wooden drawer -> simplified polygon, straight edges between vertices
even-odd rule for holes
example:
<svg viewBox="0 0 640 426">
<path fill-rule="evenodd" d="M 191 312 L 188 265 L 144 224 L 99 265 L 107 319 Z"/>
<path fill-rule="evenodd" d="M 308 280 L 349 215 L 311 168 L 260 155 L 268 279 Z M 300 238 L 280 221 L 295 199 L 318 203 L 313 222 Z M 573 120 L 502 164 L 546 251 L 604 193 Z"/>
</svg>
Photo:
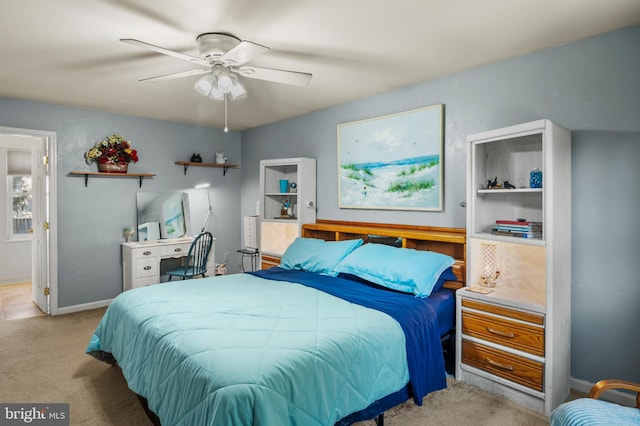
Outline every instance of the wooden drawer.
<svg viewBox="0 0 640 426">
<path fill-rule="evenodd" d="M 134 256 L 136 259 L 153 258 L 157 257 L 159 255 L 159 251 L 158 247 L 140 247 L 142 248 L 137 248 L 131 251 L 135 252 Z"/>
<path fill-rule="evenodd" d="M 542 363 L 519 356 L 485 346 L 480 344 L 462 339 L 462 355 L 461 359 L 463 363 L 485 371 L 489 373 L 541 392 L 543 389 L 543 374 L 544 366 Z"/>
<path fill-rule="evenodd" d="M 153 276 L 155 277 L 149 277 L 139 278 L 133 281 L 133 288 L 138 288 L 151 285 L 159 284 L 158 279 L 158 277 Z"/>
<path fill-rule="evenodd" d="M 486 303 L 468 299 L 462 299 L 462 306 L 479 310 L 498 315 L 505 316 L 538 325 L 544 325 L 544 316 L 539 314 L 531 313 Z"/>
<path fill-rule="evenodd" d="M 182 257 L 187 256 L 190 247 L 190 243 L 185 243 L 185 244 L 165 246 L 160 247 L 160 255 L 162 258 L 177 257 Z"/>
<path fill-rule="evenodd" d="M 279 266 L 281 261 L 280 257 L 266 255 L 262 255 L 261 264 L 261 269 L 266 269 L 270 268 L 274 266 Z"/>
<path fill-rule="evenodd" d="M 501 318 L 476 312 L 462 311 L 462 334 L 470 336 L 540 356 L 544 356 L 544 328 L 540 326 L 536 326 L 510 320 L 506 318 Z"/>
<path fill-rule="evenodd" d="M 139 278 L 148 277 L 153 277 L 157 280 L 159 276 L 159 264 L 156 258 L 152 259 L 137 259 L 135 262 L 135 269 L 132 278 L 135 280 Z"/>
</svg>

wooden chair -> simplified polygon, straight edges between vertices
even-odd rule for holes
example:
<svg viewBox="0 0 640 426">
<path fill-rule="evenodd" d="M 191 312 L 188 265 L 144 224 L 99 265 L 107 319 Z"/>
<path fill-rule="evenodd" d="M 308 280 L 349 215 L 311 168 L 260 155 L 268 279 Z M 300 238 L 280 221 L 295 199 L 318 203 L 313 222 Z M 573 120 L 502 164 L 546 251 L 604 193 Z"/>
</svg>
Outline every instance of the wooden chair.
<svg viewBox="0 0 640 426">
<path fill-rule="evenodd" d="M 591 388 L 588 398 L 582 398 L 564 403 L 559 406 L 551 413 L 550 420 L 551 426 L 605 425 L 627 425 L 640 424 L 640 384 L 620 380 L 606 379 L 598 382 Z M 599 399 L 602 393 L 612 389 L 622 389 L 629 390 L 636 393 L 636 407 L 626 407 L 615 403 L 604 401 Z"/>
<path fill-rule="evenodd" d="M 203 232 L 194 239 L 190 247 L 184 266 L 168 271 L 169 281 L 171 281 L 174 276 L 180 277 L 183 279 L 191 278 L 200 275 L 204 278 L 207 271 L 207 260 L 212 246 L 213 238 L 211 232 Z"/>
</svg>

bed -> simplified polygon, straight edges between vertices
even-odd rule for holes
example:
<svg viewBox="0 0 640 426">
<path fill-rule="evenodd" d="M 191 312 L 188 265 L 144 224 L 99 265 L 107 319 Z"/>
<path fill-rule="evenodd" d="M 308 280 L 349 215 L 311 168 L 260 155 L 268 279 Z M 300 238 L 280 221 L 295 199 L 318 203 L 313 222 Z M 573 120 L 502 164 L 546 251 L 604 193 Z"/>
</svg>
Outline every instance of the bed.
<svg viewBox="0 0 640 426">
<path fill-rule="evenodd" d="M 420 406 L 425 394 L 446 387 L 442 339 L 452 332 L 454 313 L 453 291 L 443 286 L 458 286 L 464 259 L 415 248 L 417 235 L 402 237 L 405 228 L 393 228 L 401 249 L 377 243 L 387 227 L 365 234 L 339 233 L 347 224 L 331 223 L 331 233 L 322 237 L 320 229 L 309 229 L 287 249 L 278 266 L 255 272 L 161 284 L 127 291 L 113 300 L 92 337 L 86 352 L 101 360 L 119 365 L 131 390 L 140 396 L 162 425 L 292 424 L 345 425 L 378 416 L 386 410 L 411 398 Z M 406 281 L 392 275 L 400 270 L 404 276 L 411 267 L 402 266 L 408 255 L 419 256 L 408 260 L 411 264 L 433 262 L 433 267 L 414 268 L 412 279 L 421 283 L 418 289 L 408 290 Z M 424 230 L 423 241 L 439 240 L 449 230 Z M 454 241 L 443 241 L 464 256 L 464 233 Z M 351 230 L 360 225 L 362 231 L 371 224 L 348 224 Z M 361 271 L 363 258 L 368 265 Z"/>
</svg>

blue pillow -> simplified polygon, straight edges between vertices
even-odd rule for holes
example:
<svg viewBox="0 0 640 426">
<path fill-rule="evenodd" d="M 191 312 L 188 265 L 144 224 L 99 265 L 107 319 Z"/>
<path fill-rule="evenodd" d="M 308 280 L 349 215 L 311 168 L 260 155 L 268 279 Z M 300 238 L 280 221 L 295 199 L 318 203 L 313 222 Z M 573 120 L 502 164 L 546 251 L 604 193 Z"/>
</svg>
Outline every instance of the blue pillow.
<svg viewBox="0 0 640 426">
<path fill-rule="evenodd" d="M 297 237 L 289 246 L 282 257 L 280 266 L 286 269 L 299 270 L 319 273 L 336 277 L 338 273 L 334 271 L 335 266 L 346 256 L 363 243 L 362 239 L 339 241 L 326 241 L 318 239 Z"/>
<path fill-rule="evenodd" d="M 443 272 L 454 264 L 454 259 L 450 256 L 435 252 L 393 247 L 380 244 L 369 243 L 358 248 L 344 258 L 335 268 L 335 272 L 350 274 L 382 286 L 407 293 L 411 293 L 419 297 L 429 297 Z"/>
</svg>

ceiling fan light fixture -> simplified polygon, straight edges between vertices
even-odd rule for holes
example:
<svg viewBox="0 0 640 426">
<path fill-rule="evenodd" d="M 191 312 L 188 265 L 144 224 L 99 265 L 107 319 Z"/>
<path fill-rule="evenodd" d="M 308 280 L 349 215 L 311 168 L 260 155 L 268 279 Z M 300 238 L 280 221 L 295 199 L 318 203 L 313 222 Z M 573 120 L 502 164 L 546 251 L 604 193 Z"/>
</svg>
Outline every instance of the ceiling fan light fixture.
<svg viewBox="0 0 640 426">
<path fill-rule="evenodd" d="M 218 88 L 225 93 L 230 93 L 230 92 L 233 87 L 233 80 L 232 82 L 228 69 L 223 69 L 218 76 Z"/>
<path fill-rule="evenodd" d="M 247 94 L 245 88 L 240 83 L 235 75 L 231 75 L 230 77 L 233 83 L 233 85 L 230 91 L 229 90 L 229 94 L 233 100 L 242 99 L 247 98 Z"/>
<path fill-rule="evenodd" d="M 205 96 L 210 96 L 210 94 L 215 87 L 217 87 L 217 83 L 216 78 L 213 73 L 209 73 L 197 81 L 194 86 L 197 91 Z"/>
<path fill-rule="evenodd" d="M 211 99 L 219 101 L 221 101 L 225 99 L 225 93 L 221 90 L 218 88 L 214 86 L 212 90 L 208 95 Z"/>
</svg>

